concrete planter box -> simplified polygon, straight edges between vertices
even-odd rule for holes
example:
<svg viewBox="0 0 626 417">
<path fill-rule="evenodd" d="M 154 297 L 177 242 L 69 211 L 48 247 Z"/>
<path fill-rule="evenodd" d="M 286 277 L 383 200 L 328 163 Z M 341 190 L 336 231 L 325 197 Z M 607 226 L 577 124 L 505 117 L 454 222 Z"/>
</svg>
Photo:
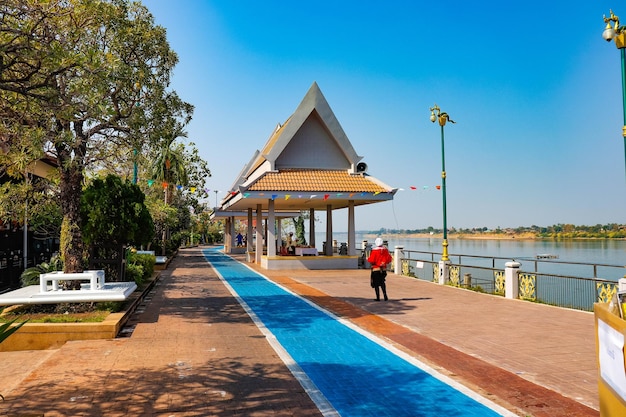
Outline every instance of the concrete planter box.
<svg viewBox="0 0 626 417">
<path fill-rule="evenodd" d="M 127 309 L 121 312 L 109 314 L 104 321 L 97 323 L 27 323 L 0 344 L 0 352 L 26 350 L 37 350 L 54 349 L 59 347 L 68 341 L 79 340 L 112 339 L 116 337 L 145 296 L 153 287 L 160 277 L 160 273 L 155 272 L 150 282 L 141 292 L 137 291 L 129 296 Z"/>
</svg>

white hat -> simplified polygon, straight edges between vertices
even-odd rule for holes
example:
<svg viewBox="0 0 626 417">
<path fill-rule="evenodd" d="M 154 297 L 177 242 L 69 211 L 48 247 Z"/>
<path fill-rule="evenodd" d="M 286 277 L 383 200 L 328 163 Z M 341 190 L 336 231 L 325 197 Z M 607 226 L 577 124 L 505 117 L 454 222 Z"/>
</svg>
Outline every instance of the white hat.
<svg viewBox="0 0 626 417">
<path fill-rule="evenodd" d="M 375 244 L 378 248 L 379 247 L 383 245 L 383 241 L 382 238 L 379 237 L 375 239 Z"/>
</svg>

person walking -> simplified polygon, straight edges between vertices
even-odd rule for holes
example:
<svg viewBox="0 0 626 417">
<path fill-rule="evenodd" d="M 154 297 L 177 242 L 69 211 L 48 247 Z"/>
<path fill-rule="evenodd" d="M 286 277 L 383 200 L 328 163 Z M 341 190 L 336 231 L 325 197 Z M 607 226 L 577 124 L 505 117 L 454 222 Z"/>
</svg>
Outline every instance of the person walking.
<svg viewBox="0 0 626 417">
<path fill-rule="evenodd" d="M 371 266 L 371 277 L 370 284 L 375 289 L 376 297 L 376 301 L 380 301 L 380 289 L 382 289 L 384 300 L 388 300 L 386 289 L 386 285 L 387 265 L 392 262 L 392 258 L 387 248 L 383 245 L 383 241 L 380 237 L 375 239 L 375 246 L 372 250 L 368 259 Z"/>
</svg>

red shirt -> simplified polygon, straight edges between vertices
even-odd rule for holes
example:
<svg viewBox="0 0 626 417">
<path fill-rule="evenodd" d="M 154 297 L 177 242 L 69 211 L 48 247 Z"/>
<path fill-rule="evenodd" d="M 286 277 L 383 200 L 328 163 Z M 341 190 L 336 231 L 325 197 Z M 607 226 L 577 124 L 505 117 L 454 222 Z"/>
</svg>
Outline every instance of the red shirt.
<svg viewBox="0 0 626 417">
<path fill-rule="evenodd" d="M 392 262 L 392 258 L 389 252 L 386 247 L 382 246 L 373 248 L 369 257 L 368 256 L 368 261 L 372 267 L 377 267 L 386 268 L 386 265 Z"/>
</svg>

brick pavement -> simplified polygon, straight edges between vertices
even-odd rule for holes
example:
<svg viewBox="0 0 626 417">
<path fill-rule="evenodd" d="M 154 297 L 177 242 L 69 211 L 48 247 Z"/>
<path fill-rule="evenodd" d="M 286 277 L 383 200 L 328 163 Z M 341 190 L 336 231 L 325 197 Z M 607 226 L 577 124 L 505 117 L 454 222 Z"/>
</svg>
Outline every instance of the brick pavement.
<svg viewBox="0 0 626 417">
<path fill-rule="evenodd" d="M 0 360 L 34 364 L 29 368 L 17 370 L 10 366 L 0 369 L 0 391 L 7 399 L 0 403 L 0 415 L 38 412 L 50 416 L 201 416 L 259 415 L 296 416 L 321 415 L 256 327 L 204 261 L 198 248 L 181 251 L 164 273 L 143 313 L 137 313 L 135 329 L 131 337 L 111 340 L 70 342 L 54 352 L 0 352 Z M 386 339 L 404 351 L 419 358 L 447 375 L 459 380 L 499 404 L 523 416 L 598 416 L 597 377 L 592 314 L 500 298 L 389 275 L 390 302 L 374 302 L 366 271 L 258 271 L 360 326 Z M 7 377 L 18 382 L 6 383 Z M 30 355 L 33 361 L 23 360 Z"/>
<path fill-rule="evenodd" d="M 18 384 L 3 394 L 7 400 L 0 402 L 0 415 L 39 413 L 47 417 L 68 416 L 321 416 L 320 412 L 268 343 L 263 335 L 205 262 L 198 250 L 183 250 L 163 273 L 145 310 L 132 319 L 137 324 L 130 337 L 106 340 L 68 342 L 37 366 L 23 370 L 26 374 Z M 0 361 L 17 359 L 17 352 L 0 352 Z M 6 377 L 0 370 L 0 380 Z"/>
<path fill-rule="evenodd" d="M 390 302 L 373 302 L 374 292 L 370 287 L 368 271 L 315 271 L 305 270 L 271 271 L 260 270 L 253 264 L 253 268 L 342 317 L 349 319 L 361 327 L 385 338 L 394 344 L 508 409 L 526 415 L 553 417 L 558 416 L 599 416 L 599 408 L 594 320 L 593 313 L 579 311 L 493 296 L 389 274 L 387 279 Z"/>
</svg>

